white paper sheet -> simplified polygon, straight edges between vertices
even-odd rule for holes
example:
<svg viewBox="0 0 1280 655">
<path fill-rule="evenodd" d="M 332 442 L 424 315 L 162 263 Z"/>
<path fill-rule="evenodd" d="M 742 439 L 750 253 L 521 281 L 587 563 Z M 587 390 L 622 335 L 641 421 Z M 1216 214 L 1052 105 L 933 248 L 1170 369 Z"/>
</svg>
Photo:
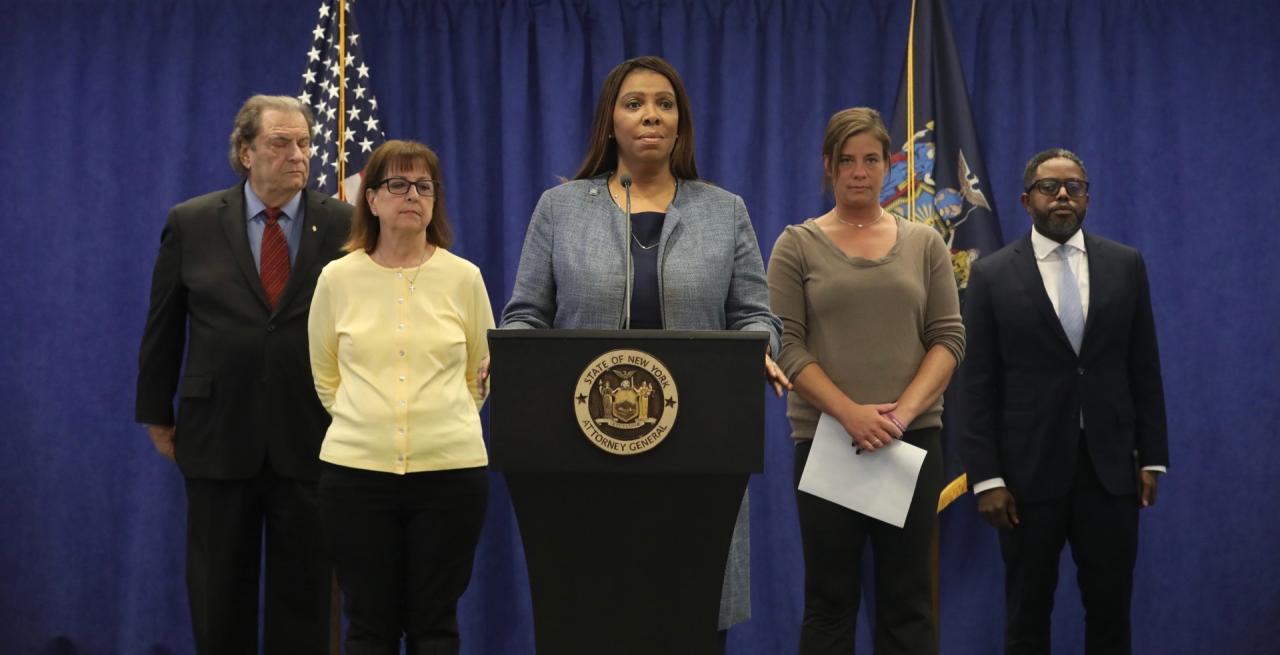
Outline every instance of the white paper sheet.
<svg viewBox="0 0 1280 655">
<path fill-rule="evenodd" d="M 889 446 L 858 454 L 849 436 L 839 422 L 829 415 L 821 414 L 812 446 L 798 489 L 898 527 L 904 526 L 918 476 L 926 454 L 925 450 L 902 441 L 895 441 Z"/>
</svg>

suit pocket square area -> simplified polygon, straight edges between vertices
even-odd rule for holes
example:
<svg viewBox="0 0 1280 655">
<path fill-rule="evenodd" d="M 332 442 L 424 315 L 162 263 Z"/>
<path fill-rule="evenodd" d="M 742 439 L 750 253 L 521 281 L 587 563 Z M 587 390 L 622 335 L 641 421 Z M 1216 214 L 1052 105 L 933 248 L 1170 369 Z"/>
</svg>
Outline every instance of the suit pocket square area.
<svg viewBox="0 0 1280 655">
<path fill-rule="evenodd" d="M 187 376 L 182 379 L 180 387 L 180 396 L 183 398 L 209 398 L 212 394 L 212 378 L 201 376 Z"/>
</svg>

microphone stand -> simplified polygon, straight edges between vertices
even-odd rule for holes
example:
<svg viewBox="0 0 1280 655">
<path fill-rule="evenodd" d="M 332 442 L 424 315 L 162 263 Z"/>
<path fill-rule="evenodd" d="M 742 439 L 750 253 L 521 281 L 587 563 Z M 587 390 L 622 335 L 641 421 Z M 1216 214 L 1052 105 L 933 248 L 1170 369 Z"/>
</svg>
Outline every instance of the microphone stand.
<svg viewBox="0 0 1280 655">
<path fill-rule="evenodd" d="M 620 183 L 623 187 L 625 192 L 625 228 L 624 241 L 625 263 L 625 287 L 622 328 L 630 330 L 631 308 L 633 289 L 632 253 L 630 245 L 632 237 L 631 197 L 632 176 L 625 173 L 620 176 Z"/>
</svg>

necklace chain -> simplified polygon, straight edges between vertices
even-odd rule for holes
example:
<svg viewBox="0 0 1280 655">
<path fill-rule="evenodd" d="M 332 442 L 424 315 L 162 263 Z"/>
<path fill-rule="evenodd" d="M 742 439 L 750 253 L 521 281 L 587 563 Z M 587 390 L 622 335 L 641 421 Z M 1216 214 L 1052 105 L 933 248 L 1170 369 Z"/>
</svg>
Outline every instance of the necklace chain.
<svg viewBox="0 0 1280 655">
<path fill-rule="evenodd" d="M 648 245 L 643 244 L 632 232 L 631 237 L 635 242 L 637 246 L 646 251 L 654 248 L 659 244 L 660 240 Z M 613 191 L 611 186 L 609 186 L 610 194 L 616 202 L 621 202 L 624 193 Z M 675 178 L 673 185 L 677 190 L 679 185 L 679 180 Z M 609 183 L 615 178 L 615 173 L 611 173 L 609 177 Z"/>
<path fill-rule="evenodd" d="M 637 246 L 646 251 L 651 249 L 655 247 L 660 243 L 660 239 L 651 244 L 647 246 L 640 242 L 633 232 L 632 234 L 632 238 L 635 242 Z"/>
<path fill-rule="evenodd" d="M 841 219 L 837 214 L 835 217 L 837 221 L 848 226 L 863 229 L 874 225 L 880 221 L 885 215 L 885 211 L 882 208 L 880 212 L 874 220 L 868 223 L 855 223 Z"/>
<path fill-rule="evenodd" d="M 426 262 L 425 256 L 423 259 L 415 269 L 413 277 L 406 276 L 407 281 L 409 289 L 411 292 L 415 290 L 415 283 L 419 276 L 422 265 Z"/>
<path fill-rule="evenodd" d="M 403 277 L 407 280 L 408 287 L 411 292 L 415 290 L 415 283 L 419 276 L 422 267 L 428 259 L 428 254 L 424 253 L 420 260 L 419 264 L 415 268 L 411 278 L 407 273 L 402 272 Z M 400 267 L 403 271 L 407 270 L 407 267 Z"/>
</svg>

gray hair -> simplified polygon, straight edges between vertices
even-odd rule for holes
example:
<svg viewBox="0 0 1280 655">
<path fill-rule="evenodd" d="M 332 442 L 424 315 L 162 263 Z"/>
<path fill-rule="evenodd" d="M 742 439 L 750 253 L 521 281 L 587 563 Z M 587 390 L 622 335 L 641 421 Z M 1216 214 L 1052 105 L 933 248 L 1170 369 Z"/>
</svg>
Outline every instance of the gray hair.
<svg viewBox="0 0 1280 655">
<path fill-rule="evenodd" d="M 286 96 L 254 95 L 245 101 L 235 117 L 230 139 L 229 162 L 233 170 L 242 177 L 247 177 L 249 171 L 241 162 L 239 152 L 242 146 L 250 143 L 257 137 L 261 127 L 261 115 L 269 109 L 283 112 L 299 112 L 307 122 L 309 134 L 314 134 L 314 117 L 308 106 L 295 97 Z"/>
<path fill-rule="evenodd" d="M 1028 190 L 1035 181 L 1036 169 L 1042 164 L 1051 159 L 1060 158 L 1066 159 L 1078 165 L 1087 182 L 1088 178 L 1087 169 L 1082 161 L 1074 152 L 1061 148 L 1050 148 L 1036 154 L 1027 164 L 1024 170 L 1023 185 L 1024 192 Z"/>
</svg>

